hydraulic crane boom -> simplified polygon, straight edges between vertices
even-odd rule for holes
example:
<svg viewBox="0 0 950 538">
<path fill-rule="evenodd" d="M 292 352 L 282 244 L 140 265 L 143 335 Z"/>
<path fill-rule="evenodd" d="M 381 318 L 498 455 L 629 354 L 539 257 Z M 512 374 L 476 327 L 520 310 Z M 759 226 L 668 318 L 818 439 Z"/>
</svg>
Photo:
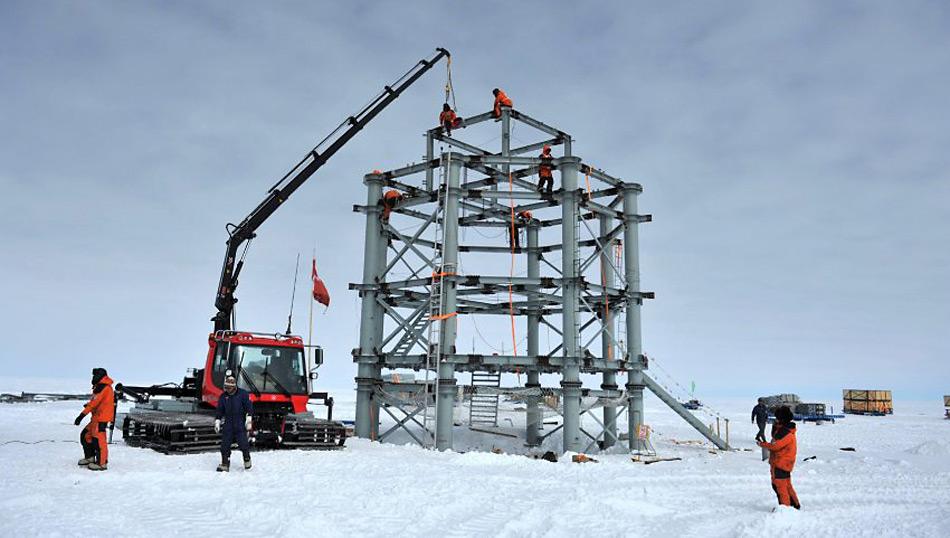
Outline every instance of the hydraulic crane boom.
<svg viewBox="0 0 950 538">
<path fill-rule="evenodd" d="M 256 236 L 256 230 L 306 181 L 366 125 L 410 86 L 444 57 L 450 57 L 450 52 L 443 48 L 438 48 L 435 56 L 428 60 L 423 59 L 391 85 L 387 85 L 372 101 L 356 114 L 349 117 L 320 142 L 293 168 L 268 190 L 266 198 L 238 225 L 228 223 L 227 230 L 229 235 L 215 303 L 217 312 L 212 319 L 215 331 L 232 330 L 233 307 L 237 300 L 234 294 L 250 241 Z M 243 244 L 244 249 L 240 260 L 236 260 L 238 252 Z"/>
</svg>

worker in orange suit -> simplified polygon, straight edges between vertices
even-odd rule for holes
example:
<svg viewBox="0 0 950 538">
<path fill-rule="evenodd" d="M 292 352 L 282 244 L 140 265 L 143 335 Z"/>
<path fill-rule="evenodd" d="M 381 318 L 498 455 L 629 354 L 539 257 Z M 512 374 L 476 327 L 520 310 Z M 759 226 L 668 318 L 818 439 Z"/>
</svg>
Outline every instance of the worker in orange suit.
<svg viewBox="0 0 950 538">
<path fill-rule="evenodd" d="M 383 223 L 388 223 L 392 211 L 397 204 L 404 198 L 403 194 L 395 190 L 387 190 L 384 194 L 382 201 L 383 205 L 383 211 L 381 217 Z"/>
<path fill-rule="evenodd" d="M 102 471 L 107 470 L 108 458 L 108 446 L 107 431 L 115 416 L 115 398 L 112 386 L 113 382 L 104 368 L 93 368 L 92 375 L 93 396 L 73 422 L 78 426 L 87 414 L 91 415 L 91 420 L 81 432 L 80 441 L 84 451 L 84 458 L 77 463 L 81 466 L 86 466 L 89 470 Z"/>
<path fill-rule="evenodd" d="M 551 194 L 553 190 L 553 159 L 551 146 L 546 144 L 543 148 L 542 152 L 539 156 L 541 163 L 539 167 L 539 181 L 537 187 L 538 193 L 545 192 L 545 184 L 546 186 L 546 193 Z"/>
<path fill-rule="evenodd" d="M 513 102 L 500 88 L 495 88 L 492 93 L 495 97 L 493 111 L 494 117 L 499 118 L 501 115 L 501 107 L 513 107 Z"/>
<path fill-rule="evenodd" d="M 452 109 L 448 103 L 444 103 L 442 111 L 439 116 L 439 121 L 441 126 L 448 136 L 451 136 L 451 129 L 457 127 L 461 124 L 461 120 Z"/>
<path fill-rule="evenodd" d="M 509 244 L 513 245 L 514 249 L 521 249 L 520 240 L 520 230 L 530 222 L 533 217 L 531 212 L 527 210 L 524 210 L 517 213 L 515 221 L 509 230 L 510 237 L 509 238 Z"/>
<path fill-rule="evenodd" d="M 777 495 L 779 504 L 800 509 L 800 503 L 791 481 L 791 475 L 797 455 L 796 426 L 793 421 L 794 415 L 788 406 L 781 406 L 775 412 L 775 423 L 772 430 L 772 442 L 758 441 L 758 445 L 770 451 L 769 462 L 773 489 Z"/>
</svg>

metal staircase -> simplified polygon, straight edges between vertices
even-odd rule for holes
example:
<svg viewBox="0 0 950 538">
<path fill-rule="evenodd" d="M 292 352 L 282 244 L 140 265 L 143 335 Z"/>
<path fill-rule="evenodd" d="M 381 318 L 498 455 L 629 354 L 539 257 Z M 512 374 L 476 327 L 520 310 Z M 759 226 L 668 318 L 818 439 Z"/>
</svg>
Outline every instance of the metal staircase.
<svg viewBox="0 0 950 538">
<path fill-rule="evenodd" d="M 491 387 L 496 388 L 500 387 L 501 377 L 501 372 L 473 372 L 471 385 L 473 389 L 470 402 L 469 423 L 470 427 L 481 426 L 497 427 L 498 420 L 499 394 L 495 393 L 487 394 L 478 392 L 478 387 Z"/>
</svg>

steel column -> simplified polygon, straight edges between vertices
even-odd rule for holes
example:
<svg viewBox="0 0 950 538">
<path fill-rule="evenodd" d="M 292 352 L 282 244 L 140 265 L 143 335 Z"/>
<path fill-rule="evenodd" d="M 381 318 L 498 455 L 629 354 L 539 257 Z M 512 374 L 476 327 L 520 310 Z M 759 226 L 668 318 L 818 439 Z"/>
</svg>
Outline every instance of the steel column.
<svg viewBox="0 0 950 538">
<path fill-rule="evenodd" d="M 627 388 L 629 396 L 628 423 L 629 449 L 637 451 L 645 448 L 639 439 L 638 433 L 643 421 L 643 392 L 644 388 L 640 312 L 641 307 L 638 241 L 638 230 L 637 199 L 639 192 L 632 184 L 624 184 L 623 192 L 624 255 L 626 288 L 626 328 L 628 361 L 631 365 L 628 375 Z"/>
<path fill-rule="evenodd" d="M 501 140 L 501 156 L 506 157 L 510 156 L 511 108 L 507 107 L 502 107 L 501 112 L 501 125 L 502 129 Z M 501 168 L 504 175 L 504 179 L 508 181 L 508 177 L 510 170 L 510 166 L 506 164 Z M 492 186 L 493 191 L 498 188 L 497 183 Z"/>
<path fill-rule="evenodd" d="M 457 330 L 457 321 L 456 282 L 454 278 L 442 280 L 443 306 L 443 315 L 448 316 L 438 322 L 441 323 L 438 365 L 438 386 L 436 408 L 436 449 L 441 450 L 453 449 L 453 421 L 456 384 L 454 364 L 444 359 L 444 354 L 455 354 L 455 345 Z M 448 161 L 449 166 L 443 213 L 443 268 L 439 270 L 444 273 L 448 267 L 454 273 L 458 266 L 458 239 L 459 199 L 461 192 L 459 187 L 462 163 L 459 154 L 449 153 L 442 156 L 443 162 Z"/>
<path fill-rule="evenodd" d="M 431 163 L 434 158 L 434 144 L 433 133 L 431 130 L 426 132 L 426 162 Z M 434 170 L 432 167 L 427 167 L 425 173 L 426 173 L 425 180 L 425 189 L 430 192 L 433 192 Z"/>
<path fill-rule="evenodd" d="M 377 292 L 374 286 L 378 284 L 379 270 L 379 247 L 385 250 L 385 242 L 382 236 L 381 205 L 383 182 L 382 176 L 375 174 L 365 175 L 364 182 L 367 187 L 366 222 L 364 244 L 363 288 L 361 292 L 360 346 L 356 358 L 358 363 L 357 390 L 357 401 L 355 423 L 355 432 L 358 437 L 373 438 L 378 429 L 378 420 L 373 395 L 378 376 L 379 329 L 384 316 L 377 302 Z"/>
<path fill-rule="evenodd" d="M 599 219 L 601 284 L 604 288 L 603 298 L 605 306 L 602 312 L 601 322 L 604 328 L 601 335 L 602 359 L 611 360 L 615 358 L 616 349 L 614 345 L 615 324 L 612 310 L 605 305 L 609 305 L 607 289 L 614 286 L 614 277 L 611 256 L 610 241 L 605 239 L 611 232 L 613 225 L 613 219 L 602 215 Z M 612 446 L 617 438 L 616 425 L 616 407 L 612 405 L 605 405 L 603 409 L 603 425 L 606 432 L 603 442 L 604 448 Z M 603 381 L 601 388 L 605 390 L 617 390 L 616 373 L 612 371 L 605 371 L 602 377 Z"/>
<path fill-rule="evenodd" d="M 539 241 L 539 232 L 540 226 L 538 220 L 532 219 L 527 226 L 527 278 L 540 278 L 540 253 L 537 249 Z M 540 442 L 540 432 L 542 420 L 542 414 L 539 405 L 540 396 L 536 397 L 532 396 L 526 399 L 526 445 L 531 446 L 538 446 Z M 536 360 L 539 353 L 539 339 L 540 315 L 538 306 L 532 306 L 529 311 L 527 318 L 527 356 Z M 540 388 L 540 372 L 536 369 L 528 369 L 526 388 Z M 530 301 L 536 301 L 537 297 L 533 294 L 529 294 Z M 530 286 L 531 290 L 538 290 L 539 286 Z"/>
<path fill-rule="evenodd" d="M 577 320 L 579 303 L 577 278 L 578 260 L 577 229 L 576 225 L 578 213 L 578 172 L 580 159 L 573 157 L 563 157 L 559 166 L 563 191 L 562 202 L 562 268 L 563 282 L 562 289 L 563 303 L 562 320 L 564 364 L 562 368 L 563 410 L 563 451 L 582 452 L 584 445 L 580 430 L 580 414 L 581 392 L 580 365 L 577 359 L 579 352 L 579 329 Z"/>
</svg>

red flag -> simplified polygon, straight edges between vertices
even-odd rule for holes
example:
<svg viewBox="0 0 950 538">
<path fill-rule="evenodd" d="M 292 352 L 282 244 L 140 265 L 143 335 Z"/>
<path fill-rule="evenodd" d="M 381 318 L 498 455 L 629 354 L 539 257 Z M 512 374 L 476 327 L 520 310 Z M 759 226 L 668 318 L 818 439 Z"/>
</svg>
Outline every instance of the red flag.
<svg viewBox="0 0 950 538">
<path fill-rule="evenodd" d="M 314 300 L 328 307 L 330 303 L 330 298 L 328 290 L 320 277 L 318 276 L 315 257 L 312 262 L 312 279 L 313 283 L 312 296 Z"/>
</svg>

